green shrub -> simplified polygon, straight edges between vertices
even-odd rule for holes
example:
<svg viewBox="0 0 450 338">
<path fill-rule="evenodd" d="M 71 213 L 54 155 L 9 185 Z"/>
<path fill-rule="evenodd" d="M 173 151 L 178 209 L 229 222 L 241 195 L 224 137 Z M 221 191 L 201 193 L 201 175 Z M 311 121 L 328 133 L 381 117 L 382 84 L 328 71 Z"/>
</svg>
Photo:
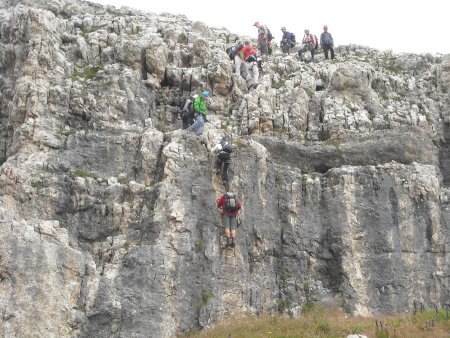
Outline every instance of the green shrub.
<svg viewBox="0 0 450 338">
<path fill-rule="evenodd" d="M 90 67 L 86 69 L 81 72 L 74 71 L 71 78 L 73 82 L 81 78 L 90 79 L 94 79 L 101 67 L 97 66 L 93 66 L 95 67 Z"/>
<path fill-rule="evenodd" d="M 213 298 L 213 293 L 209 291 L 204 291 L 202 294 L 202 298 L 197 304 L 198 309 L 202 308 L 206 306 L 209 300 L 209 299 Z"/>
<path fill-rule="evenodd" d="M 196 242 L 196 252 L 198 253 L 203 252 L 203 251 L 205 248 L 204 240 L 201 238 L 199 238 Z"/>
<path fill-rule="evenodd" d="M 186 44 L 188 42 L 188 38 L 186 34 L 184 33 L 180 33 L 182 34 L 179 34 L 177 41 L 180 44 Z"/>
<path fill-rule="evenodd" d="M 282 80 L 276 83 L 273 83 L 271 87 L 275 89 L 279 89 L 284 86 L 285 82 L 285 81 Z"/>
<path fill-rule="evenodd" d="M 128 251 L 128 250 L 132 244 L 133 243 L 129 240 L 126 240 L 123 246 L 124 249 Z"/>
<path fill-rule="evenodd" d="M 240 139 L 234 139 L 233 141 L 233 145 L 234 144 L 239 148 L 244 148 L 248 147 L 247 141 L 246 143 L 244 140 Z"/>
</svg>

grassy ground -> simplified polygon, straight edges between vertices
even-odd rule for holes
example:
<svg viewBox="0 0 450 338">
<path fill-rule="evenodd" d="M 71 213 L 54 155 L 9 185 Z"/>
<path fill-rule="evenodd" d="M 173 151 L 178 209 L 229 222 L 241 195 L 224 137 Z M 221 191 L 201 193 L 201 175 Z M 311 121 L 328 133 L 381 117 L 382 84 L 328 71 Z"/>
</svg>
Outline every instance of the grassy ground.
<svg viewBox="0 0 450 338">
<path fill-rule="evenodd" d="M 411 314 L 406 314 L 391 316 L 381 316 L 368 318 L 348 315 L 341 310 L 315 305 L 310 308 L 301 316 L 297 318 L 291 318 L 287 316 L 241 316 L 225 322 L 218 323 L 210 328 L 188 334 L 182 337 L 235 338 L 271 337 L 275 338 L 332 337 L 341 338 L 353 334 L 361 334 L 371 338 L 431 338 L 450 338 L 450 314 L 448 310 L 442 309 L 437 312 L 433 310 L 427 310 L 419 312 L 415 315 Z"/>
</svg>

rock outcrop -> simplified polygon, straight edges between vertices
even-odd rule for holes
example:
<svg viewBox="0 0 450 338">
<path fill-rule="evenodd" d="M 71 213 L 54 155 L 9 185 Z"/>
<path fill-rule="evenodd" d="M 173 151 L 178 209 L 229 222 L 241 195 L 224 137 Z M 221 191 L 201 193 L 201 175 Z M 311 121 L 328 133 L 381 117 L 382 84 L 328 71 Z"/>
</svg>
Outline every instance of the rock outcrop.
<svg viewBox="0 0 450 338">
<path fill-rule="evenodd" d="M 206 326 L 231 314 L 286 312 L 297 316 L 306 302 L 337 302 L 349 311 L 363 315 L 404 312 L 421 303 L 424 307 L 443 306 L 449 302 L 450 216 L 449 202 L 450 170 L 450 55 L 397 55 L 360 46 L 341 46 L 336 49 L 338 61 L 326 63 L 319 54 L 317 63 L 306 64 L 276 49 L 265 61 L 258 88 L 248 92 L 244 79 L 234 74 L 225 46 L 238 37 L 224 29 L 211 28 L 182 16 L 161 15 L 73 0 L 0 0 L 0 303 L 2 336 L 89 337 L 166 337 Z M 236 192 L 244 205 L 235 251 L 223 251 L 222 225 L 214 203 L 224 189 L 214 171 L 214 159 L 209 148 L 224 132 L 231 136 L 235 147 L 230 172 L 230 189 Z M 204 134 L 199 137 L 180 129 L 177 107 L 180 96 L 208 89 L 211 94 Z"/>
</svg>

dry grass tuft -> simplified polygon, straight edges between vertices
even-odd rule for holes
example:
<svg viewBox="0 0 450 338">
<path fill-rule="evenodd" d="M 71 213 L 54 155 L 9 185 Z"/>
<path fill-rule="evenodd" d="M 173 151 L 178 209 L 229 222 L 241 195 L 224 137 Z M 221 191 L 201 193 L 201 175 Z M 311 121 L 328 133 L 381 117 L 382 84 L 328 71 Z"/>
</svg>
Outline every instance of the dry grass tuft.
<svg viewBox="0 0 450 338">
<path fill-rule="evenodd" d="M 235 338 L 255 338 L 259 337 L 294 338 L 304 338 L 309 337 L 313 338 L 330 337 L 340 338 L 352 334 L 361 334 L 371 338 L 430 338 L 450 337 L 450 322 L 448 312 L 443 309 L 438 312 L 430 310 L 423 311 L 416 314 L 404 314 L 388 316 L 380 316 L 368 318 L 345 314 L 341 309 L 315 305 L 298 318 L 292 318 L 286 315 L 262 316 L 240 316 L 218 323 L 207 329 L 190 333 L 182 337 Z"/>
</svg>

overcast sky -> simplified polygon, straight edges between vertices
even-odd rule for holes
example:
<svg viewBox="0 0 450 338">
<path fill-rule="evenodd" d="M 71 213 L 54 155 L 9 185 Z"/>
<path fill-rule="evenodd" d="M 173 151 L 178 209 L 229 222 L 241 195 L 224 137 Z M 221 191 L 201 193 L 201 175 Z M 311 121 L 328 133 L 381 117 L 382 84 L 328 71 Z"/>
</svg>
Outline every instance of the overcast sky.
<svg viewBox="0 0 450 338">
<path fill-rule="evenodd" d="M 203 22 L 212 27 L 224 27 L 236 34 L 256 37 L 256 28 L 252 26 L 255 21 L 266 24 L 278 42 L 281 37 L 280 26 L 286 26 L 287 30 L 295 33 L 298 42 L 302 40 L 304 28 L 307 28 L 319 37 L 324 24 L 328 25 L 335 42 L 335 46 L 353 43 L 367 46 L 382 50 L 390 49 L 397 53 L 407 52 L 416 53 L 450 53 L 450 6 L 447 0 L 408 1 L 404 0 L 374 0 L 370 1 L 358 0 L 324 0 L 316 1 L 288 0 L 282 1 L 206 0 L 90 0 L 103 5 L 109 4 L 118 8 L 125 6 L 159 14 L 163 12 L 186 15 L 190 20 Z"/>
</svg>

